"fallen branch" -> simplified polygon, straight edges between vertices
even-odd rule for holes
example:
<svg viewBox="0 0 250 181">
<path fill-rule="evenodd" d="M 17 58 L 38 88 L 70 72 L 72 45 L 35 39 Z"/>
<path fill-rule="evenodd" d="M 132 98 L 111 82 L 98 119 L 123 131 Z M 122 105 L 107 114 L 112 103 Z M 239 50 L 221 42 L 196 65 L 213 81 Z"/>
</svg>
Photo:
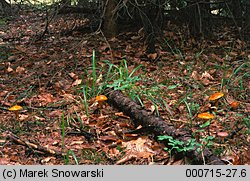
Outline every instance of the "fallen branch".
<svg viewBox="0 0 250 181">
<path fill-rule="evenodd" d="M 192 138 L 191 135 L 191 131 L 185 128 L 175 129 L 172 125 L 168 125 L 166 121 L 161 117 L 157 117 L 153 115 L 152 114 L 130 99 L 126 97 L 119 91 L 114 91 L 110 89 L 106 89 L 105 93 L 108 98 L 108 103 L 116 108 L 120 111 L 129 116 L 133 122 L 135 126 L 151 127 L 152 132 L 157 136 L 162 135 L 166 135 L 171 136 L 176 139 L 186 142 Z M 212 154 L 211 151 L 205 148 L 203 151 L 203 155 L 194 148 L 188 156 L 188 157 L 192 159 L 197 159 L 201 164 L 204 156 L 205 160 L 208 164 L 217 165 L 225 165 L 223 161 L 222 161 L 217 157 Z"/>
<path fill-rule="evenodd" d="M 7 138 L 8 138 L 14 142 L 18 144 L 22 145 L 35 150 L 40 151 L 46 154 L 54 155 L 59 156 L 64 156 L 65 154 L 55 150 L 50 149 L 46 147 L 39 145 L 37 145 L 26 140 L 24 140 L 20 138 L 14 134 L 8 131 L 7 134 Z"/>
</svg>

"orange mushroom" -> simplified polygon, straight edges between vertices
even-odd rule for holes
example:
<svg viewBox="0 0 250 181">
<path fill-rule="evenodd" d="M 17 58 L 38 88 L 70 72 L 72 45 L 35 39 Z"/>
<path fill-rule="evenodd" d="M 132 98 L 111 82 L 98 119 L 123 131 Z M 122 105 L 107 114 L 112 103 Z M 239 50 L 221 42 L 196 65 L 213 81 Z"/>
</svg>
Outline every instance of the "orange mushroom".
<svg viewBox="0 0 250 181">
<path fill-rule="evenodd" d="M 208 130 L 208 134 L 210 134 L 209 131 L 210 133 L 209 129 L 210 121 L 209 120 L 212 119 L 215 117 L 214 115 L 206 112 L 207 113 L 202 113 L 198 114 L 198 118 L 206 120 L 208 120 L 208 121 L 204 124 L 206 125 Z M 204 126 L 199 126 L 202 127 Z"/>
<path fill-rule="evenodd" d="M 218 104 L 218 100 L 225 95 L 224 94 L 224 93 L 219 92 L 217 93 L 212 94 L 209 98 L 209 101 L 212 101 L 214 106 L 216 107 L 210 107 L 216 109 L 217 109 Z"/>
<path fill-rule="evenodd" d="M 102 113 L 101 109 L 103 105 L 103 103 L 107 100 L 109 99 L 104 95 L 98 95 L 100 96 L 96 96 L 96 100 L 98 104 L 98 108 L 100 109 L 101 116 L 102 114 Z"/>
<path fill-rule="evenodd" d="M 239 106 L 239 102 L 235 101 L 234 101 L 230 103 L 231 108 L 233 109 L 237 109 Z"/>
<path fill-rule="evenodd" d="M 98 107 L 101 108 L 103 104 L 107 99 L 108 98 L 104 95 L 98 95 L 100 96 L 96 96 L 96 100 L 98 103 Z"/>
<path fill-rule="evenodd" d="M 19 118 L 19 110 L 23 109 L 22 108 L 22 107 L 18 105 L 15 105 L 11 107 L 10 106 L 9 111 L 13 111 L 15 113 L 17 121 Z"/>
<path fill-rule="evenodd" d="M 212 94 L 209 98 L 210 101 L 215 101 L 219 99 L 224 96 L 224 93 L 219 92 L 217 93 Z"/>
<path fill-rule="evenodd" d="M 215 117 L 213 114 L 207 113 L 200 113 L 199 115 L 198 113 L 198 118 L 207 120 L 212 119 Z"/>
</svg>

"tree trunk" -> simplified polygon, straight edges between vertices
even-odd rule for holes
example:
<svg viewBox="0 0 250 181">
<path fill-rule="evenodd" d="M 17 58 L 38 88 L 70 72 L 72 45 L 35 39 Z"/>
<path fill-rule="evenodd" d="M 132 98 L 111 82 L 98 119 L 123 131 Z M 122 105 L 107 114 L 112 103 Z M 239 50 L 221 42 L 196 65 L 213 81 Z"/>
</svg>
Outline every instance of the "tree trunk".
<svg viewBox="0 0 250 181">
<path fill-rule="evenodd" d="M 238 25 L 241 26 L 242 24 L 242 5 L 240 0 L 233 0 L 230 5 L 229 8 L 230 6 L 230 10 L 232 14 L 232 15 L 235 19 L 236 20 Z"/>
<path fill-rule="evenodd" d="M 246 32 L 249 31 L 250 31 L 250 3 L 245 5 L 246 7 L 245 13 L 245 17 L 244 28 Z"/>
<path fill-rule="evenodd" d="M 12 12 L 11 5 L 4 0 L 0 0 L 0 16 L 8 16 L 12 15 Z"/>
<path fill-rule="evenodd" d="M 115 15 L 116 14 L 115 10 L 117 3 L 117 1 L 115 0 L 104 0 L 105 7 L 104 11 L 104 18 L 102 28 L 103 31 L 105 36 L 108 38 L 116 36 L 118 32 L 118 28 Z"/>
<path fill-rule="evenodd" d="M 193 1 L 188 1 L 188 6 L 187 4 L 188 9 L 183 13 L 185 13 L 187 18 L 188 18 L 189 32 L 190 30 L 191 35 L 197 36 L 201 36 L 199 37 L 206 35 L 210 32 L 211 25 L 210 21 L 210 17 L 208 0 L 205 1 L 205 3 L 201 2 L 199 1 L 201 0 L 191 0 Z"/>
<path fill-rule="evenodd" d="M 164 13 L 163 8 L 164 1 L 162 0 L 156 0 L 154 4 L 150 1 L 146 1 L 144 5 L 146 5 L 141 7 L 139 12 L 141 17 L 141 19 L 145 33 L 146 37 L 147 48 L 146 53 L 151 54 L 149 53 L 154 53 L 156 52 L 155 47 L 156 41 L 156 37 L 160 34 L 162 30 L 163 20 Z"/>
<path fill-rule="evenodd" d="M 71 0 L 61 0 L 62 7 L 63 6 L 70 6 L 71 4 Z"/>
</svg>

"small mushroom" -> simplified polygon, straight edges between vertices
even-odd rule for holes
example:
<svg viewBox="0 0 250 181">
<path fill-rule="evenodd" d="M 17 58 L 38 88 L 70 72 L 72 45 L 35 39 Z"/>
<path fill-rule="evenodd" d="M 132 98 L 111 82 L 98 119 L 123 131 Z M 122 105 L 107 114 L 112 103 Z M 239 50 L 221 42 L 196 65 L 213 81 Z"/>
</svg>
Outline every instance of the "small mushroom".
<svg viewBox="0 0 250 181">
<path fill-rule="evenodd" d="M 207 113 L 200 113 L 199 115 L 198 113 L 198 118 L 207 120 L 212 119 L 215 117 L 213 114 Z"/>
<path fill-rule="evenodd" d="M 19 110 L 23 109 L 22 108 L 22 107 L 18 105 L 15 105 L 11 107 L 10 106 L 9 111 L 13 111 L 15 113 L 17 121 L 19 118 Z"/>
<path fill-rule="evenodd" d="M 102 112 L 101 109 L 105 101 L 109 100 L 108 99 L 105 95 L 98 95 L 100 96 L 96 96 L 96 100 L 98 103 L 98 107 L 100 110 L 102 116 Z"/>
<path fill-rule="evenodd" d="M 230 135 L 226 132 L 219 132 L 218 131 L 217 136 L 221 138 L 224 143 L 224 139 Z"/>
<path fill-rule="evenodd" d="M 210 102 L 211 101 L 215 101 L 219 99 L 224 96 L 224 93 L 218 92 L 219 93 L 215 93 L 209 97 Z"/>
<path fill-rule="evenodd" d="M 198 118 L 205 120 L 209 120 L 214 118 L 215 116 L 212 114 L 205 112 L 207 113 L 202 113 L 198 114 Z M 208 121 L 204 124 L 209 125 L 207 126 L 208 128 L 208 135 L 210 131 L 209 130 L 210 121 Z"/>
<path fill-rule="evenodd" d="M 215 110 L 218 105 L 218 102 L 220 98 L 224 96 L 224 93 L 218 92 L 213 94 L 209 97 L 209 101 L 211 101 L 215 107 Z"/>
<path fill-rule="evenodd" d="M 239 102 L 235 101 L 234 101 L 230 103 L 231 108 L 233 109 L 237 109 L 239 106 Z"/>
<path fill-rule="evenodd" d="M 98 107 L 101 108 L 103 104 L 107 99 L 108 98 L 104 95 L 98 95 L 100 96 L 96 96 L 96 100 L 98 103 Z"/>
</svg>

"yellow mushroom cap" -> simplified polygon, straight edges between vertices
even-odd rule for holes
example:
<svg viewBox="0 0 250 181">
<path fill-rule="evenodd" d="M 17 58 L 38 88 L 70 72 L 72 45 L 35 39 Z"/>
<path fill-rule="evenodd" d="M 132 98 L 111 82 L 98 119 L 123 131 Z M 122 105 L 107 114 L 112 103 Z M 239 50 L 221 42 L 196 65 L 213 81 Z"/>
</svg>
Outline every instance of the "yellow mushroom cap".
<svg viewBox="0 0 250 181">
<path fill-rule="evenodd" d="M 215 116 L 213 114 L 207 113 L 200 113 L 199 115 L 198 113 L 198 118 L 203 119 L 213 119 Z"/>
<path fill-rule="evenodd" d="M 98 95 L 100 96 L 96 96 L 96 100 L 99 101 L 106 101 L 108 98 L 104 95 Z"/>
<path fill-rule="evenodd" d="M 22 107 L 18 105 L 15 105 L 11 107 L 10 106 L 9 111 L 17 111 L 22 109 Z"/>
<path fill-rule="evenodd" d="M 211 101 L 213 101 L 218 99 L 224 96 L 224 94 L 219 92 L 217 93 L 216 93 L 210 96 L 209 99 Z"/>
</svg>

